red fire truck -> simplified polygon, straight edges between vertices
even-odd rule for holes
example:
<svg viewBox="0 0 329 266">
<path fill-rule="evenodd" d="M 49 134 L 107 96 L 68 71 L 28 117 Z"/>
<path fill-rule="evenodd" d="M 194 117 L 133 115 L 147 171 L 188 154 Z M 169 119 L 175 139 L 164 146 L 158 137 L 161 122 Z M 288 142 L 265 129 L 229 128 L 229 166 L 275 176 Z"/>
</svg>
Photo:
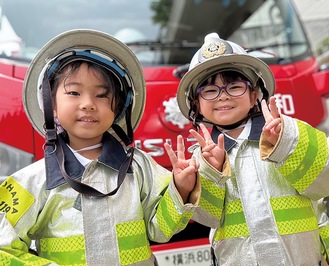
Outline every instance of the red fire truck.
<svg viewBox="0 0 329 266">
<path fill-rule="evenodd" d="M 22 85 L 29 63 L 40 47 L 53 37 L 64 31 L 75 28 L 92 28 L 110 33 L 129 45 L 143 65 L 147 88 L 146 108 L 141 122 L 135 134 L 135 146 L 151 154 L 158 163 L 169 168 L 170 164 L 163 147 L 164 142 L 170 142 L 175 149 L 176 135 L 183 134 L 187 147 L 195 142 L 188 132 L 192 124 L 182 116 L 177 105 L 175 96 L 179 81 L 184 74 L 193 55 L 203 42 L 206 33 L 217 32 L 222 38 L 231 40 L 242 45 L 252 54 L 260 58 L 270 65 L 276 79 L 277 90 L 275 95 L 281 112 L 303 120 L 329 133 L 329 66 L 319 66 L 316 58 L 313 53 L 293 3 L 289 0 L 166 0 L 122 1 L 82 0 L 71 1 L 59 0 L 54 1 L 28 0 L 1 0 L 0 5 L 1 15 L 0 48 L 0 177 L 4 177 L 21 168 L 43 157 L 42 145 L 44 140 L 32 127 L 28 121 L 22 105 Z M 187 229 L 176 235 L 170 243 L 153 245 L 153 249 L 158 257 L 160 265 L 210 265 L 211 257 L 208 238 L 209 229 L 191 221 Z"/>
</svg>

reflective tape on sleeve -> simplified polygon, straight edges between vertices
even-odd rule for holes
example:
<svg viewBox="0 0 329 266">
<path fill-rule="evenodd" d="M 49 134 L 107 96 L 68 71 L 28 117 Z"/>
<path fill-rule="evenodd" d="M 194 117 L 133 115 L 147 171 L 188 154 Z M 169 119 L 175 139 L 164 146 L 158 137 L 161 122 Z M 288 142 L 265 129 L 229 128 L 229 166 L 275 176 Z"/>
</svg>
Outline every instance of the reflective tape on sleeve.
<svg viewBox="0 0 329 266">
<path fill-rule="evenodd" d="M 221 218 L 223 208 L 225 193 L 225 188 L 221 188 L 216 186 L 213 182 L 201 176 L 200 175 L 201 189 L 200 207 L 215 217 L 219 219 Z"/>
<path fill-rule="evenodd" d="M 299 132 L 299 139 L 296 147 L 293 153 L 289 156 L 284 164 L 279 169 L 280 173 L 287 178 L 287 179 L 300 193 L 307 189 L 308 185 L 309 187 L 315 179 L 324 168 L 328 159 L 328 154 L 327 139 L 325 133 L 322 132 L 298 120 L 297 119 L 297 123 Z"/>
<path fill-rule="evenodd" d="M 186 212 L 182 213 L 178 212 L 178 211 L 168 192 L 169 191 L 166 191 L 159 204 L 156 215 L 157 221 L 161 231 L 162 231 L 165 236 L 169 238 L 170 237 L 179 230 L 180 230 L 184 229 L 193 215 L 193 212 Z"/>
</svg>

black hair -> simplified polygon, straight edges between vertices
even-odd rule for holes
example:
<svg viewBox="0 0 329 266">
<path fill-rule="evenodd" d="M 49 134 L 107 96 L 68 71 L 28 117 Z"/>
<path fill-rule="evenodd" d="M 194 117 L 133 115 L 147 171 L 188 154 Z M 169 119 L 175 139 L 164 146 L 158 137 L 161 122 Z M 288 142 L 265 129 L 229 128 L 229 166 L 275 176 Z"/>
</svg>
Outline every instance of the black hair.
<svg viewBox="0 0 329 266">
<path fill-rule="evenodd" d="M 246 77 L 246 76 L 241 73 L 237 71 L 231 70 L 225 70 L 223 71 L 217 72 L 212 75 L 202 82 L 199 87 L 206 86 L 204 85 L 210 84 L 214 84 L 217 76 L 219 74 L 224 84 L 227 84 L 237 80 L 243 80 L 251 82 L 249 83 L 252 84 L 254 83 Z M 251 86 L 250 87 L 251 91 L 254 90 L 256 90 Z"/>
</svg>

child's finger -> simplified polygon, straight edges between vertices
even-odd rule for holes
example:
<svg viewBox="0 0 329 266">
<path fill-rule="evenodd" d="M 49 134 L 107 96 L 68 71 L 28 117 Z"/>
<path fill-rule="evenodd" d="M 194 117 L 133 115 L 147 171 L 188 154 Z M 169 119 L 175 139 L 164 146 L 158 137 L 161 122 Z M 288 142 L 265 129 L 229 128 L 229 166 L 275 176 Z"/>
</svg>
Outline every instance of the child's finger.
<svg viewBox="0 0 329 266">
<path fill-rule="evenodd" d="M 282 128 L 277 126 L 281 124 L 281 119 L 279 118 L 277 118 L 273 120 L 267 124 L 266 124 L 265 128 L 268 130 L 274 129 L 278 127 L 278 128 Z"/>
<path fill-rule="evenodd" d="M 277 118 L 279 117 L 279 113 L 276 103 L 275 97 L 271 97 L 270 100 L 270 106 L 271 114 L 273 118 Z"/>
<path fill-rule="evenodd" d="M 205 140 L 199 133 L 192 129 L 189 131 L 191 134 L 197 141 L 200 145 L 202 147 L 204 147 L 206 144 Z"/>
<path fill-rule="evenodd" d="M 213 142 L 211 138 L 211 136 L 208 130 L 204 124 L 200 123 L 200 127 L 204 136 L 204 137 L 206 144 L 211 144 Z"/>
<path fill-rule="evenodd" d="M 184 140 L 182 136 L 180 135 L 178 136 L 177 137 L 177 156 L 178 160 L 185 160 L 185 149 Z"/>
<path fill-rule="evenodd" d="M 189 166 L 191 166 L 195 168 L 195 171 L 197 171 L 199 167 L 199 163 L 193 158 L 192 157 L 189 161 Z"/>
<path fill-rule="evenodd" d="M 170 144 L 166 143 L 164 143 L 164 146 L 170 161 L 173 167 L 177 162 L 178 161 L 177 157 Z"/>
<path fill-rule="evenodd" d="M 225 135 L 221 134 L 218 136 L 218 140 L 217 145 L 219 148 L 224 150 L 224 136 Z"/>
<path fill-rule="evenodd" d="M 263 99 L 261 102 L 261 106 L 263 115 L 265 119 L 266 123 L 268 123 L 272 121 L 272 116 L 270 112 L 267 104 L 265 100 Z"/>
</svg>

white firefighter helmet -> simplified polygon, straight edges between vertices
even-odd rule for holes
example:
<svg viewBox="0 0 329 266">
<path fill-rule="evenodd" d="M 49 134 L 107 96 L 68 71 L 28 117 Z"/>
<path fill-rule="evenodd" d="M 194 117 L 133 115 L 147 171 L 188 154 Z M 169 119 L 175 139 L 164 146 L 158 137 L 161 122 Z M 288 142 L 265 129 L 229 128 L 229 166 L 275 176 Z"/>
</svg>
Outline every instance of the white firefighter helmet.
<svg viewBox="0 0 329 266">
<path fill-rule="evenodd" d="M 136 129 L 142 117 L 145 105 L 146 90 L 143 72 L 141 65 L 134 53 L 124 44 L 112 36 L 103 32 L 87 29 L 77 29 L 65 32 L 57 36 L 44 45 L 32 61 L 26 75 L 23 88 L 23 102 L 26 114 L 33 126 L 41 135 L 45 136 L 44 124 L 45 122 L 44 112 L 42 104 L 42 82 L 44 75 L 49 75 L 68 62 L 79 60 L 83 60 L 95 63 L 104 67 L 115 75 L 119 79 L 123 96 L 130 99 L 124 99 L 126 105 L 130 105 L 131 113 L 131 121 L 126 121 L 124 111 L 118 116 L 115 122 L 118 125 L 127 133 L 127 128 Z M 112 127 L 107 131 L 114 133 Z M 131 126 L 126 124 L 131 122 Z"/>
<path fill-rule="evenodd" d="M 192 109 L 196 106 L 191 106 L 196 98 L 196 91 L 203 82 L 212 75 L 221 71 L 230 70 L 239 72 L 248 78 L 254 88 L 259 90 L 267 101 L 268 97 L 273 95 L 275 90 L 275 82 L 273 74 L 267 64 L 261 60 L 248 54 L 242 47 L 235 43 L 221 39 L 217 33 L 210 33 L 205 37 L 203 46 L 196 52 L 191 61 L 188 72 L 183 77 L 179 85 L 177 95 L 177 101 L 180 109 L 184 116 L 193 121 L 195 114 Z M 259 89 L 259 79 L 263 84 Z"/>
</svg>

